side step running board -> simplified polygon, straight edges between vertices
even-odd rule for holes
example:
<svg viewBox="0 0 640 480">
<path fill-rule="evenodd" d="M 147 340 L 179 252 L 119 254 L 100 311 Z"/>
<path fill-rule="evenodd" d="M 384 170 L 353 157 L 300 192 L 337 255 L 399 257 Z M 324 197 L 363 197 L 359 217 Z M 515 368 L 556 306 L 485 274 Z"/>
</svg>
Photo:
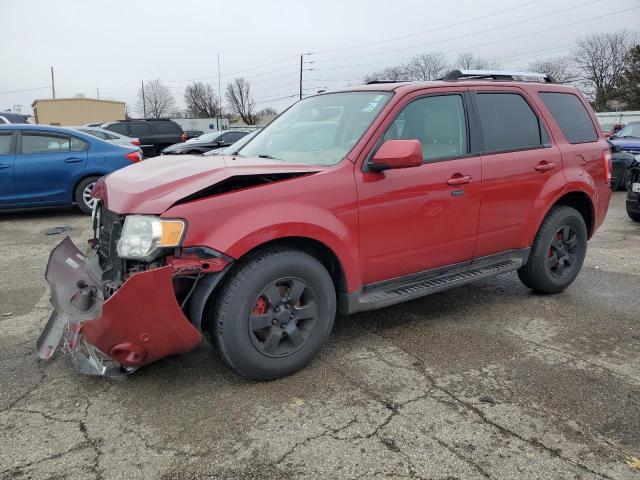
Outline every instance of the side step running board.
<svg viewBox="0 0 640 480">
<path fill-rule="evenodd" d="M 462 266 L 455 266 L 442 273 L 420 278 L 414 276 L 382 286 L 365 287 L 362 291 L 341 295 L 340 314 L 352 313 L 380 308 L 460 286 L 475 281 L 514 271 L 520 268 L 527 260 L 529 249 L 524 252 L 518 251 L 518 254 L 507 256 L 501 255 L 500 261 L 478 261 Z"/>
</svg>

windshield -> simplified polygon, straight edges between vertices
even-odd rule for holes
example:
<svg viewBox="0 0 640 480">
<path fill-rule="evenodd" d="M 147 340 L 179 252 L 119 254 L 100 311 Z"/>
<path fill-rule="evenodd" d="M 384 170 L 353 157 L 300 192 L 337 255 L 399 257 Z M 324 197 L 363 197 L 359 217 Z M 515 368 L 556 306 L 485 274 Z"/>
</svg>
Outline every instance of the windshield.
<svg viewBox="0 0 640 480">
<path fill-rule="evenodd" d="M 622 130 L 617 133 L 617 138 L 640 138 L 640 123 L 630 123 L 625 126 Z"/>
<path fill-rule="evenodd" d="M 221 132 L 215 132 L 211 133 L 207 133 L 191 139 L 187 141 L 189 142 L 212 142 L 216 140 L 221 134 Z"/>
<path fill-rule="evenodd" d="M 238 153 L 244 156 L 256 156 L 281 160 L 296 163 L 331 165 L 340 162 L 360 139 L 392 95 L 390 92 L 368 91 L 348 92 L 320 95 L 301 100 L 277 118 Z"/>
</svg>

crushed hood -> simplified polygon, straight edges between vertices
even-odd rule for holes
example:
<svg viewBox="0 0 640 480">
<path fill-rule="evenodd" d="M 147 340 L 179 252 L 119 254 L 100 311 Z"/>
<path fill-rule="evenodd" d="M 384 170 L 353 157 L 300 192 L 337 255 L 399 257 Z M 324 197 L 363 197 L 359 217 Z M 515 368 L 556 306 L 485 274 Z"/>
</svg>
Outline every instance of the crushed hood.
<svg viewBox="0 0 640 480">
<path fill-rule="evenodd" d="M 148 159 L 119 170 L 106 177 L 98 186 L 96 194 L 109 210 L 122 214 L 134 213 L 149 214 L 161 214 L 177 202 L 183 199 L 235 176 L 299 173 L 311 173 L 321 171 L 323 167 L 316 165 L 289 164 L 283 161 L 250 157 L 175 155 L 166 155 Z"/>
</svg>

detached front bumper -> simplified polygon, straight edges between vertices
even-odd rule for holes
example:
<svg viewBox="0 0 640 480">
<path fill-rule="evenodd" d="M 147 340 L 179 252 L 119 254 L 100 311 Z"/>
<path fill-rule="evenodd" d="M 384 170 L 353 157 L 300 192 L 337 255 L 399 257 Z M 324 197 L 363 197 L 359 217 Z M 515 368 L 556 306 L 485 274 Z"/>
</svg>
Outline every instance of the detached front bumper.
<svg viewBox="0 0 640 480">
<path fill-rule="evenodd" d="M 172 285 L 172 267 L 168 266 L 136 273 L 130 276 L 115 293 L 105 300 L 101 277 L 101 271 L 96 254 L 83 255 L 67 236 L 52 252 L 47 267 L 45 277 L 50 287 L 53 312 L 38 340 L 36 347 L 39 357 L 46 360 L 52 357 L 61 340 L 65 337 L 63 350 L 69 352 L 80 373 L 99 375 L 111 375 L 130 371 L 170 355 L 188 352 L 199 343 L 201 335 L 185 316 L 177 302 Z"/>
</svg>

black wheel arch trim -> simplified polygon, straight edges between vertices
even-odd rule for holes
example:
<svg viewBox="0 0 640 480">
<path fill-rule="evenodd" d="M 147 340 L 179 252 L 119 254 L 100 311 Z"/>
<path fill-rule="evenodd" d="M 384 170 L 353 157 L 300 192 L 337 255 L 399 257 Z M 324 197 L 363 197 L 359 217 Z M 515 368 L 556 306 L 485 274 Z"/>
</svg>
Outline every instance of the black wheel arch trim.
<svg viewBox="0 0 640 480">
<path fill-rule="evenodd" d="M 218 272 L 207 274 L 199 280 L 189 302 L 189 307 L 188 317 L 192 324 L 201 332 L 203 331 L 202 321 L 205 308 L 213 292 L 223 279 L 233 264 L 229 263 L 224 269 Z"/>
</svg>

